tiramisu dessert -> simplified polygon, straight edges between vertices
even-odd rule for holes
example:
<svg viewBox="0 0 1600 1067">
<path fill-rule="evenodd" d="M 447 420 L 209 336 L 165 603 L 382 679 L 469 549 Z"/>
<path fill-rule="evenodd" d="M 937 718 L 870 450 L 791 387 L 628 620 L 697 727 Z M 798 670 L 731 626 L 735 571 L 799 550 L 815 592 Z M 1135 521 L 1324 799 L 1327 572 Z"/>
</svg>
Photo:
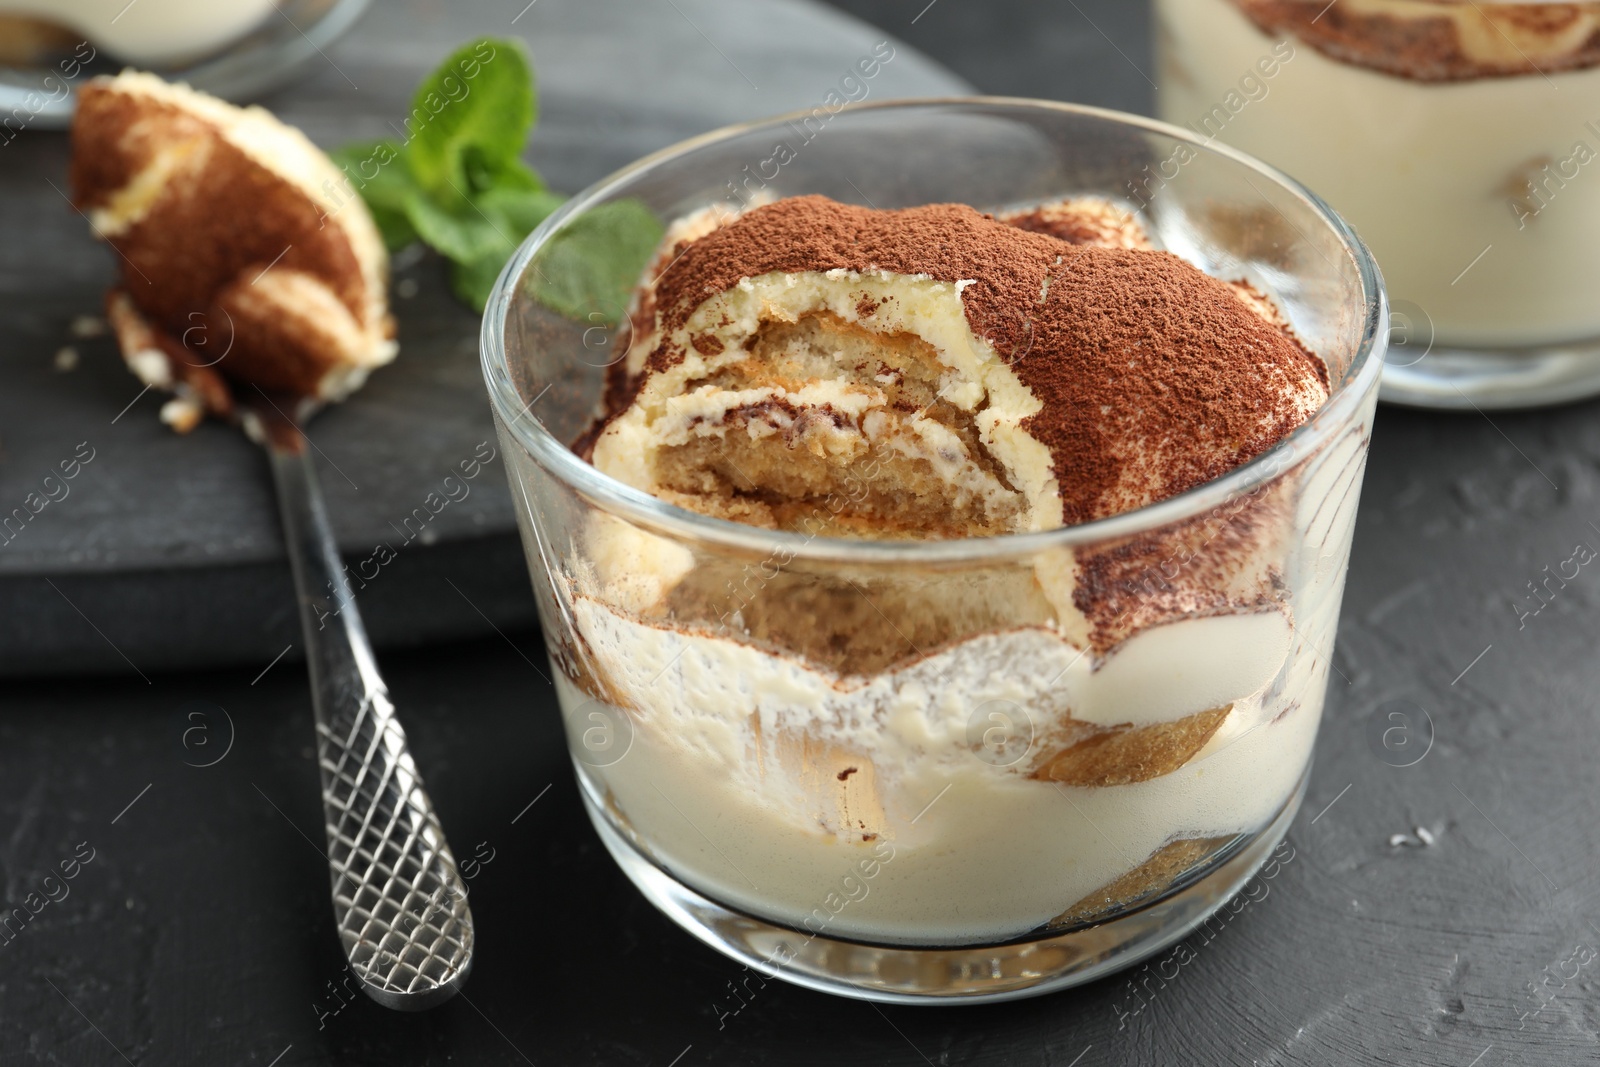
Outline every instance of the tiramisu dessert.
<svg viewBox="0 0 1600 1067">
<path fill-rule="evenodd" d="M 1600 183 L 1592 165 L 1600 156 L 1600 3 L 1481 3 L 1459 0 L 1159 0 L 1162 118 L 1256 154 L 1310 185 L 1357 227 L 1383 269 L 1392 294 L 1432 321 L 1438 343 L 1467 348 L 1527 347 L 1600 339 L 1600 302 L 1594 298 L 1593 279 L 1600 271 Z"/>
<path fill-rule="evenodd" d="M 237 401 L 266 394 L 319 401 L 340 400 L 360 386 L 371 370 L 394 359 L 397 348 L 386 299 L 388 256 L 366 207 L 357 197 L 341 196 L 346 178 L 304 135 L 259 107 L 239 108 L 145 73 L 96 78 L 81 88 L 73 128 L 72 186 L 75 203 L 118 254 L 122 279 L 107 295 L 107 313 L 127 364 L 147 385 L 174 392 L 161 417 L 180 432 L 193 428 L 205 413 L 231 417 Z"/>
<path fill-rule="evenodd" d="M 1365 441 L 1353 435 L 1315 463 L 1284 462 L 1253 489 L 1201 514 L 1070 548 L 1004 538 L 1105 519 L 1188 492 L 1263 454 L 1315 413 L 1329 396 L 1327 372 L 1262 293 L 1156 249 L 1130 214 L 1106 200 L 1078 199 L 992 215 L 950 203 L 883 212 L 804 195 L 724 216 L 702 211 L 673 226 L 633 300 L 631 344 L 613 370 L 603 413 L 576 447 L 600 472 L 694 512 L 791 535 L 771 552 L 700 549 L 595 510 L 552 571 L 557 683 L 581 774 L 596 806 L 654 862 L 703 894 L 775 923 L 888 945 L 970 945 L 1039 935 L 1101 920 L 1185 883 L 1240 839 L 1263 828 L 1296 796 L 1316 731 Z M 807 550 L 836 537 L 888 552 L 895 543 L 998 537 L 989 563 L 909 568 L 887 556 L 819 559 Z M 619 751 L 586 752 L 592 734 Z"/>
</svg>

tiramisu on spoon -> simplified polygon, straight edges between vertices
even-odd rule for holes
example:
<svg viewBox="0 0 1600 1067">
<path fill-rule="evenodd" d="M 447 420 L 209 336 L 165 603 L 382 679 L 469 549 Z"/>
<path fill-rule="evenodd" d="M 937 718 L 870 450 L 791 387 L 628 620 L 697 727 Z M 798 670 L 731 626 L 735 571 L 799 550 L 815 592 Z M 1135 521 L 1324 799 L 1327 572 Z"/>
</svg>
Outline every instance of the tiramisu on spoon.
<svg viewBox="0 0 1600 1067">
<path fill-rule="evenodd" d="M 237 420 L 269 454 L 296 585 L 315 709 L 333 899 L 345 952 L 368 994 L 387 1007 L 421 1010 L 454 995 L 471 968 L 475 932 L 463 882 L 407 746 L 344 572 L 300 426 L 323 403 L 344 398 L 397 353 L 386 298 L 388 260 L 378 232 L 360 198 L 337 196 L 344 176 L 303 134 L 259 108 L 242 109 L 144 73 L 96 79 L 82 89 L 73 129 L 72 181 L 76 203 L 122 260 L 121 282 L 108 293 L 108 313 L 128 366 L 149 386 L 173 391 L 161 418 L 186 432 L 206 413 Z"/>
</svg>

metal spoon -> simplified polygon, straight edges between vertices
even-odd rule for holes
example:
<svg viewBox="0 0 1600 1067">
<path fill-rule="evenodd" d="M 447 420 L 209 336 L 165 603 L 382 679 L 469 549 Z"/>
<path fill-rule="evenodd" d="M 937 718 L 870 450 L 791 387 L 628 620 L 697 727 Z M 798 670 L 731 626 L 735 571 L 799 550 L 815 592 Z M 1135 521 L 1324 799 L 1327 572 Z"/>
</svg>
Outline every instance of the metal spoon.
<svg viewBox="0 0 1600 1067">
<path fill-rule="evenodd" d="M 344 950 L 365 991 L 380 1004 L 398 1010 L 423 1010 L 448 1000 L 463 985 L 473 962 L 474 930 L 464 884 L 407 745 L 342 566 L 300 423 L 311 411 L 304 403 L 292 418 L 263 394 L 266 405 L 253 404 L 243 417 L 247 430 L 267 448 L 294 575 L 312 689 L 334 909 Z"/>
</svg>

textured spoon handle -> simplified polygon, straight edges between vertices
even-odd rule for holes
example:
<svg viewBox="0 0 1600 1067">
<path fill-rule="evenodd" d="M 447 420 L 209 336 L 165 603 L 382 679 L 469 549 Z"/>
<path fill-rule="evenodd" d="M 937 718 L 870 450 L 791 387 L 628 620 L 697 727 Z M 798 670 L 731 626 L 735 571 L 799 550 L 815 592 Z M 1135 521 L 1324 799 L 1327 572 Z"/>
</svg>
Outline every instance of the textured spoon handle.
<svg viewBox="0 0 1600 1067">
<path fill-rule="evenodd" d="M 449 999 L 463 983 L 472 963 L 475 936 L 464 884 L 396 718 L 341 563 L 315 476 L 300 435 L 277 434 L 268 448 L 294 574 L 313 694 L 334 909 L 344 950 L 368 994 L 386 1007 L 418 1011 Z"/>
</svg>

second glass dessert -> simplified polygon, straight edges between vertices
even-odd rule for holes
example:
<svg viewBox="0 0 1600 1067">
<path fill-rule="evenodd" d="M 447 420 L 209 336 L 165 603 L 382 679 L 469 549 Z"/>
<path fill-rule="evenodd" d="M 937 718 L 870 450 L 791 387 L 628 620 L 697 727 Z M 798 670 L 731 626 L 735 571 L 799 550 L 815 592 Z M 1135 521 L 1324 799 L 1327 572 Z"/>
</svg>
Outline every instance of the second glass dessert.
<svg viewBox="0 0 1600 1067">
<path fill-rule="evenodd" d="M 1385 400 L 1443 408 L 1525 407 L 1600 394 L 1600 303 L 1595 290 L 1600 258 L 1600 3 L 1483 3 L 1449 0 L 1159 0 L 1160 116 L 1196 133 L 1252 152 L 1311 186 L 1360 231 L 1382 267 L 1394 301 L 1395 335 L 1383 386 Z"/>
<path fill-rule="evenodd" d="M 980 100 L 892 104 L 796 116 L 719 132 L 656 155 L 581 194 L 540 228 L 508 266 L 485 317 L 484 358 L 578 776 L 599 836 L 643 893 L 698 937 L 766 974 L 835 993 L 892 1001 L 1005 999 L 1084 982 L 1171 945 L 1232 896 L 1267 861 L 1299 806 L 1322 706 L 1388 322 L 1380 280 L 1360 241 L 1314 197 L 1267 167 L 1159 124 L 1060 104 Z M 618 295 L 579 268 L 599 261 L 642 288 Z"/>
</svg>

